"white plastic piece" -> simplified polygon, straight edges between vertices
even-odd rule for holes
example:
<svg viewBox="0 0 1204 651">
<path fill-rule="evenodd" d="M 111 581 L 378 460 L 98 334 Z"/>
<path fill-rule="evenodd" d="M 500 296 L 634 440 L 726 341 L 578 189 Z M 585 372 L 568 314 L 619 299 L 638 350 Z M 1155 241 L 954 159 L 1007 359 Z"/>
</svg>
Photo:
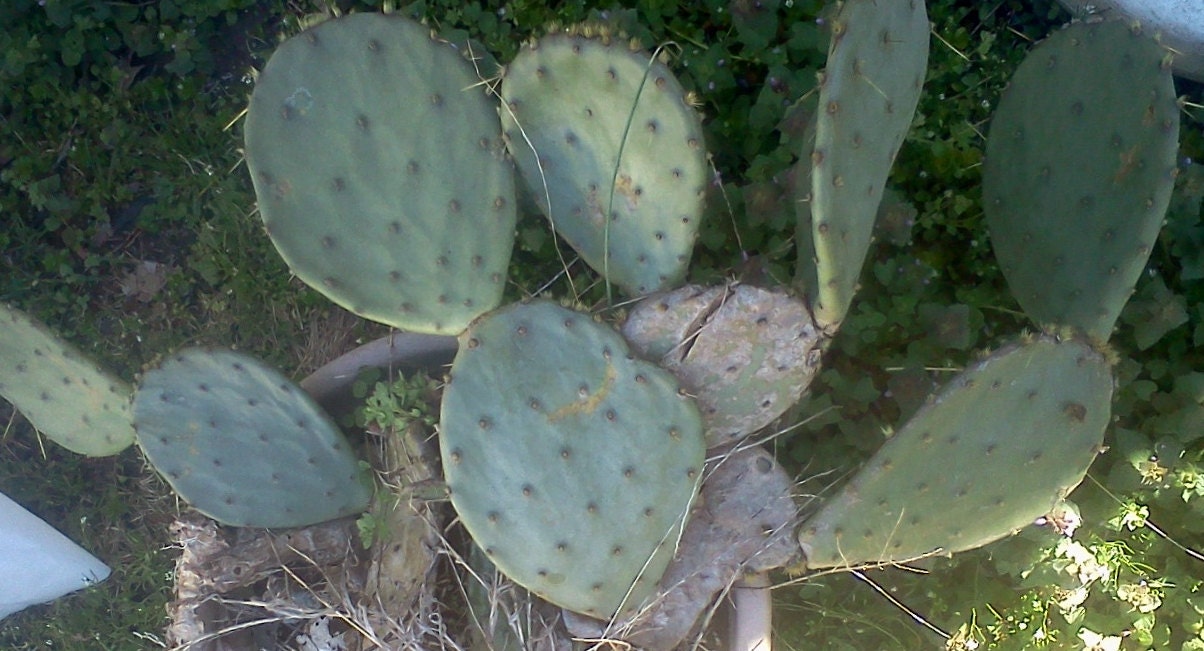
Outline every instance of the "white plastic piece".
<svg viewBox="0 0 1204 651">
<path fill-rule="evenodd" d="M 306 633 L 297 636 L 298 651 L 347 651 L 347 643 L 342 632 L 332 636 L 329 630 L 330 618 L 323 616 L 315 619 L 306 627 Z"/>
<path fill-rule="evenodd" d="M 69 593 L 102 581 L 111 573 L 106 565 L 44 522 L 0 492 L 0 619 L 29 606 L 51 601 Z"/>
<path fill-rule="evenodd" d="M 732 588 L 732 597 L 734 614 L 731 632 L 730 651 L 771 651 L 772 610 L 771 585 L 767 572 L 739 578 Z"/>
</svg>

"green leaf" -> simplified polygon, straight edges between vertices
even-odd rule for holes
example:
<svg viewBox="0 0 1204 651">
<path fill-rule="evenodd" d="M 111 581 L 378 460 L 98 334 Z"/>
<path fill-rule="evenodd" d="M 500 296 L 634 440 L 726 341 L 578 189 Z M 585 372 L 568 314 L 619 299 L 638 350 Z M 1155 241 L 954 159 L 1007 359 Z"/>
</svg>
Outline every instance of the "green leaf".
<svg viewBox="0 0 1204 651">
<path fill-rule="evenodd" d="M 1189 317 L 1186 307 L 1186 301 L 1183 296 L 1172 293 L 1161 277 L 1155 277 L 1140 289 L 1125 312 L 1123 320 L 1134 328 L 1134 336 L 1139 350 L 1147 350 L 1171 331 L 1188 322 Z"/>
<path fill-rule="evenodd" d="M 738 38 L 748 50 L 761 50 L 767 47 L 771 40 L 775 38 L 778 25 L 777 10 L 779 4 L 777 0 L 735 0 L 730 6 L 733 24 L 736 28 Z"/>
</svg>

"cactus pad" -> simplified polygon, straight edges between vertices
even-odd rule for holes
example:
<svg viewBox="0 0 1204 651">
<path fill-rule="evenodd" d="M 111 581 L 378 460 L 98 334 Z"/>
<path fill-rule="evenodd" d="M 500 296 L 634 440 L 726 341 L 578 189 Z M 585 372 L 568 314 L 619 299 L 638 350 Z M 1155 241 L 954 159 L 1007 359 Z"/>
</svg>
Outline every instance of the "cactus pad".
<svg viewBox="0 0 1204 651">
<path fill-rule="evenodd" d="M 911 124 L 926 72 L 929 26 L 923 0 L 847 0 L 832 21 L 828 60 L 821 79 L 815 141 L 811 156 L 811 221 L 818 284 L 810 301 L 819 324 L 827 330 L 839 325 L 849 308 L 871 239 L 875 219 L 890 168 Z"/>
<path fill-rule="evenodd" d="M 509 306 L 480 319 L 463 336 L 442 401 L 441 455 L 452 502 L 467 530 L 496 566 L 514 581 L 551 602 L 593 617 L 605 618 L 638 607 L 651 593 L 669 561 L 700 481 L 704 451 L 701 416 L 668 372 L 632 356 L 620 335 L 590 317 L 544 301 Z"/>
<path fill-rule="evenodd" d="M 712 457 L 708 462 L 698 508 L 687 525 L 676 556 L 660 582 L 662 593 L 653 606 L 619 628 L 624 631 L 624 640 L 641 649 L 678 649 L 713 604 L 716 596 L 731 585 L 739 576 L 777 569 L 797 560 L 798 548 L 793 539 L 793 528 L 797 523 L 797 508 L 792 497 L 796 482 L 769 452 L 757 445 Z M 599 632 L 591 637 L 605 638 L 605 632 Z M 586 632 L 572 631 L 580 637 Z"/>
<path fill-rule="evenodd" d="M 700 120 L 671 71 L 649 54 L 630 51 L 627 42 L 593 39 L 574 34 L 555 34 L 521 50 L 506 71 L 501 88 L 503 103 L 501 114 L 508 146 L 533 194 L 557 233 L 566 239 L 590 266 L 631 295 L 644 295 L 670 286 L 684 277 L 698 229 L 706 180 L 705 153 Z"/>
<path fill-rule="evenodd" d="M 1086 344 L 1044 336 L 1030 342 L 1006 347 L 960 375 L 934 397 L 866 463 L 851 481 L 802 524 L 798 537 L 810 569 L 905 561 L 933 553 L 950 553 L 975 548 L 1015 532 L 1048 512 L 1080 482 L 1099 451 L 1109 419 L 1113 379 L 1106 359 Z"/>
<path fill-rule="evenodd" d="M 267 232 L 282 256 L 300 278 L 338 304 L 366 318 L 409 330 L 458 335 L 471 319 L 499 304 L 514 237 L 515 207 L 512 166 L 506 161 L 494 104 L 471 65 L 450 45 L 433 39 L 426 27 L 395 15 L 355 14 L 325 22 L 284 42 L 258 77 L 246 119 L 246 157 Z"/>
<path fill-rule="evenodd" d="M 991 124 L 983 172 L 984 208 L 994 249 L 1008 283 L 1024 311 L 1039 324 L 1056 323 L 1078 326 L 1097 338 L 1107 339 L 1153 248 L 1173 187 L 1179 120 L 1175 92 L 1164 52 L 1151 38 L 1126 22 L 1074 23 L 1036 46 L 1018 69 L 1003 96 Z"/>
<path fill-rule="evenodd" d="M 71 451 L 90 456 L 104 456 L 116 454 L 134 442 L 134 432 L 130 409 L 131 389 L 126 383 L 108 374 L 71 345 L 54 335 L 43 325 L 17 309 L 0 304 L 0 394 L 14 405 L 41 433 Z"/>
<path fill-rule="evenodd" d="M 302 390 L 271 368 L 245 355 L 228 351 L 189 349 L 168 357 L 159 367 L 145 373 L 132 405 L 139 444 L 150 461 L 180 495 L 201 512 L 227 525 L 262 527 L 298 527 L 357 513 L 367 508 L 372 486 L 346 439 Z"/>
<path fill-rule="evenodd" d="M 644 300 L 633 309 L 623 327 L 623 334 L 642 355 L 656 361 L 677 376 L 686 390 L 695 398 L 705 418 L 708 448 L 734 443 L 771 423 L 799 400 L 819 368 L 820 347 L 824 339 L 801 301 L 780 291 L 772 291 L 745 284 L 734 284 L 722 287 L 704 288 L 689 286 Z"/>
</svg>

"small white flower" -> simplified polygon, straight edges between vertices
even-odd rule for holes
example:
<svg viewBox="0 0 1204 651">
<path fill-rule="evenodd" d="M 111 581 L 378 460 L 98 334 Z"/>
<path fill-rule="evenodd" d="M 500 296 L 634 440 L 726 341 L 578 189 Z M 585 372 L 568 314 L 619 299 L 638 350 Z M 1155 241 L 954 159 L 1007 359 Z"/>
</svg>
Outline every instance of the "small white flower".
<svg viewBox="0 0 1204 651">
<path fill-rule="evenodd" d="M 1078 636 L 1084 643 L 1083 651 L 1119 651 L 1122 640 L 1120 636 L 1105 636 L 1085 628 L 1079 630 Z"/>
<path fill-rule="evenodd" d="M 1068 613 L 1078 608 L 1085 602 L 1089 595 L 1089 590 L 1085 587 L 1081 586 L 1071 590 L 1067 590 L 1058 594 L 1056 603 L 1059 609 L 1064 613 Z"/>
</svg>

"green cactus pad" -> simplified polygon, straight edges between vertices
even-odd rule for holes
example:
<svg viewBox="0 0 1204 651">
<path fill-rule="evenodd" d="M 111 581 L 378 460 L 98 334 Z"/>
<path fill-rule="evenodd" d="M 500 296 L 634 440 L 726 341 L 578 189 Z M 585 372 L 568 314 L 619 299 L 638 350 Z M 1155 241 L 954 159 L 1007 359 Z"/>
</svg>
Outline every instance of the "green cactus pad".
<svg viewBox="0 0 1204 651">
<path fill-rule="evenodd" d="M 708 449 L 737 442 L 774 421 L 799 400 L 819 368 L 821 344 L 826 340 L 815 325 L 804 303 L 788 294 L 744 284 L 733 284 L 721 287 L 703 288 L 691 285 L 643 300 L 632 310 L 621 332 L 641 355 L 657 361 L 676 376 L 695 399 L 706 420 L 706 438 Z"/>
<path fill-rule="evenodd" d="M 818 278 L 818 261 L 815 250 L 812 205 L 812 163 L 815 144 L 818 97 L 818 93 L 808 93 L 790 108 L 784 123 L 789 120 L 801 141 L 800 155 L 790 172 L 793 179 L 793 192 L 795 215 L 796 263 L 794 286 L 812 302 L 816 299 L 819 285 Z"/>
<path fill-rule="evenodd" d="M 371 482 L 344 436 L 302 390 L 273 369 L 248 356 L 229 351 L 190 349 L 175 354 L 145 374 L 132 404 L 139 444 L 152 464 L 185 501 L 215 520 L 235 526 L 278 527 L 304 526 L 364 511 L 371 496 Z"/>
<path fill-rule="evenodd" d="M 522 49 L 507 69 L 501 87 L 501 115 L 508 146 L 541 209 L 548 216 L 555 231 L 570 243 L 588 264 L 631 295 L 642 295 L 672 286 L 684 276 L 698 231 L 706 179 L 705 151 L 699 116 L 687 102 L 685 93 L 668 68 L 647 53 L 631 51 L 627 43 L 556 33 Z"/>
<path fill-rule="evenodd" d="M 0 395 L 14 405 L 42 434 L 71 451 L 90 456 L 106 456 L 116 454 L 134 442 L 134 434 L 130 404 L 132 390 L 126 383 L 110 375 L 70 344 L 56 336 L 42 324 L 16 308 L 0 304 Z"/>
<path fill-rule="evenodd" d="M 847 0 L 830 23 L 831 34 L 827 65 L 822 75 L 814 147 L 811 154 L 811 223 L 818 284 L 810 301 L 820 326 L 830 330 L 841 323 L 850 305 L 870 243 L 874 221 L 891 166 L 912 121 L 925 76 L 928 52 L 929 25 L 923 0 Z"/>
<path fill-rule="evenodd" d="M 364 317 L 411 331 L 458 335 L 473 318 L 499 304 L 514 237 L 515 205 L 512 167 L 505 159 L 496 109 L 474 69 L 452 46 L 432 38 L 427 28 L 396 15 L 353 14 L 317 25 L 280 45 L 258 78 L 246 118 L 246 156 L 267 233 L 298 277 L 340 305 Z"/>
<path fill-rule="evenodd" d="M 442 401 L 441 455 L 452 502 L 467 530 L 499 569 L 514 581 L 554 604 L 600 619 L 638 607 L 651 594 L 674 552 L 675 543 L 700 482 L 704 451 L 701 418 L 693 402 L 680 393 L 675 378 L 655 365 L 632 357 L 622 336 L 589 317 L 544 301 L 508 306 L 477 321 L 463 336 Z"/>
<path fill-rule="evenodd" d="M 901 430 L 894 434 L 846 486 L 830 498 L 800 527 L 799 540 L 809 569 L 907 561 L 933 553 L 947 554 L 975 548 L 1013 533 L 1048 512 L 1080 482 L 1099 451 L 1109 419 L 1113 379 L 1106 359 L 1084 343 L 1045 336 L 1029 342 L 1008 346 L 960 375 L 926 404 Z"/>
<path fill-rule="evenodd" d="M 1127 22 L 1074 23 L 1036 46 L 1017 70 L 1003 96 L 991 124 L 983 172 L 984 208 L 994 249 L 1008 283 L 1024 311 L 1039 324 L 1056 323 L 1076 326 L 1101 339 L 1107 339 L 1152 250 L 1173 189 L 1179 120 L 1175 92 L 1164 49 Z"/>
</svg>

